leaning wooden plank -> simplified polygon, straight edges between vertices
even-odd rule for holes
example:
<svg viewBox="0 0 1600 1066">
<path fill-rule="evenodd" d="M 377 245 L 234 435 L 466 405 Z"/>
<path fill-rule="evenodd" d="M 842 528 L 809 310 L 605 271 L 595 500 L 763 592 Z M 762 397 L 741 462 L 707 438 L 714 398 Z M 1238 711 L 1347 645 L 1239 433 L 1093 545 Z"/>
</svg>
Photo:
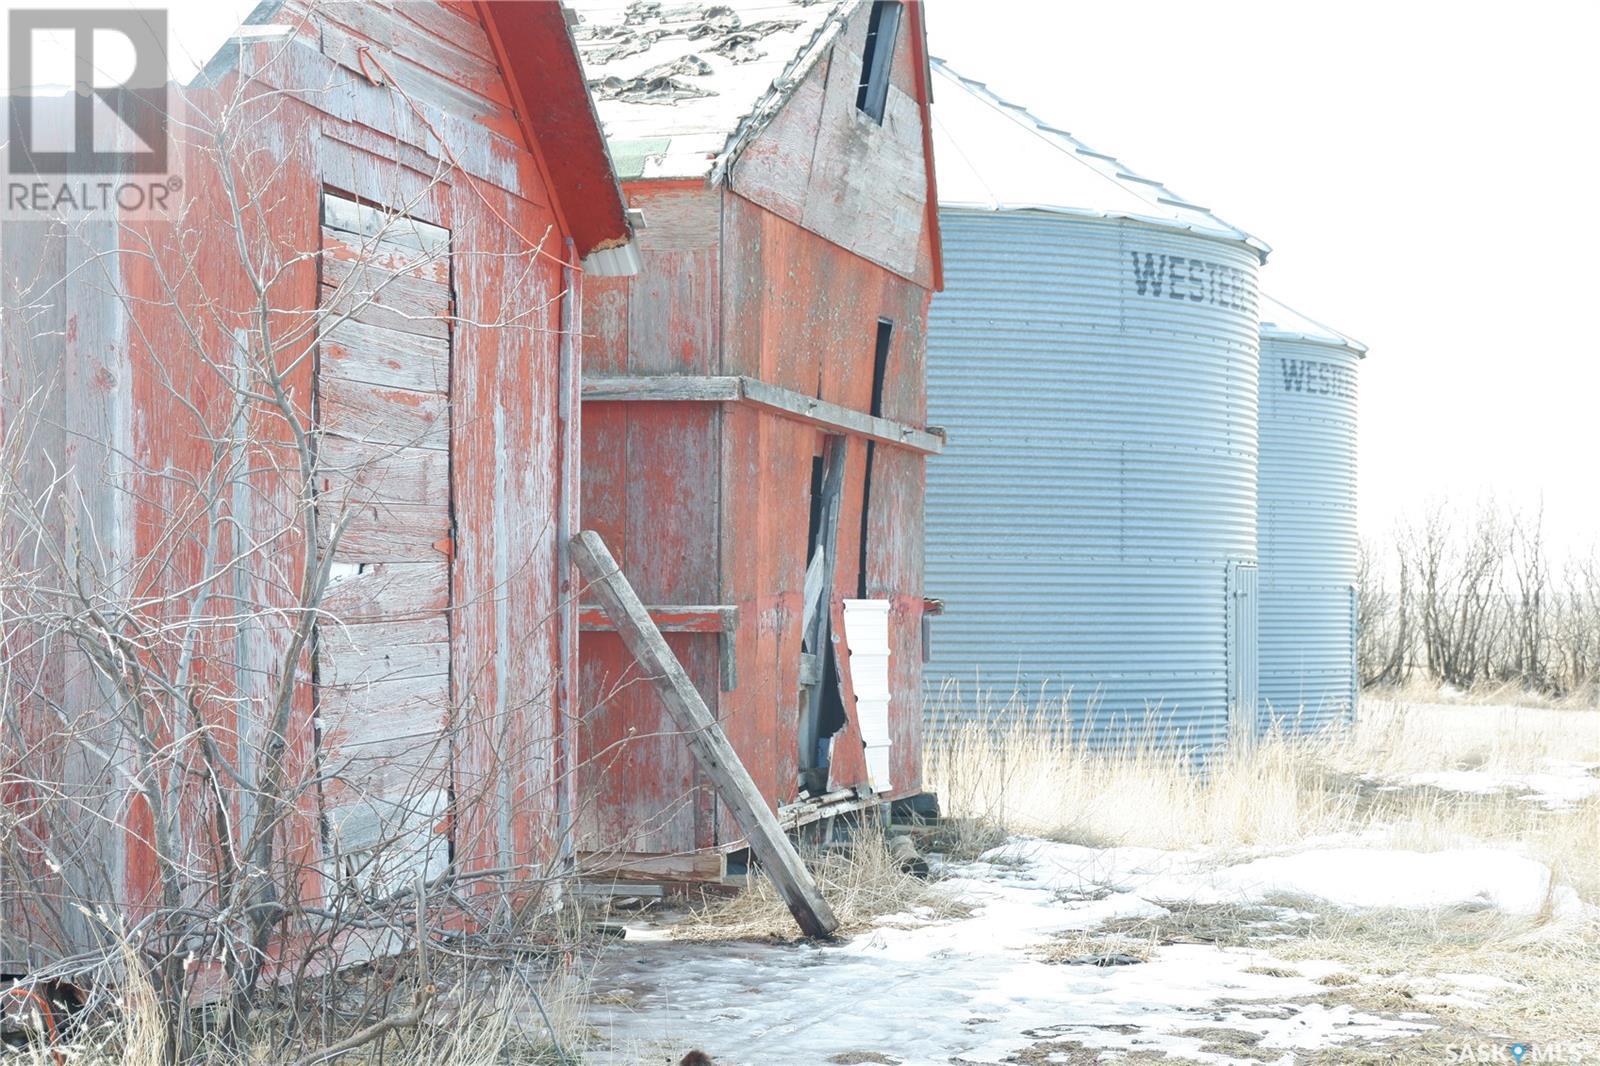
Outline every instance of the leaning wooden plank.
<svg viewBox="0 0 1600 1066">
<path fill-rule="evenodd" d="M 943 452 L 944 438 L 923 430 L 888 419 L 875 416 L 751 378 L 743 378 L 743 391 L 747 400 L 802 422 L 932 454 Z"/>
<path fill-rule="evenodd" d="M 572 539 L 572 555 L 591 592 L 611 618 L 626 646 L 653 682 L 661 698 L 703 770 L 734 817 L 760 863 L 788 905 L 803 933 L 810 937 L 829 937 L 838 927 L 837 920 L 720 727 L 597 533 L 587 529 Z"/>
</svg>

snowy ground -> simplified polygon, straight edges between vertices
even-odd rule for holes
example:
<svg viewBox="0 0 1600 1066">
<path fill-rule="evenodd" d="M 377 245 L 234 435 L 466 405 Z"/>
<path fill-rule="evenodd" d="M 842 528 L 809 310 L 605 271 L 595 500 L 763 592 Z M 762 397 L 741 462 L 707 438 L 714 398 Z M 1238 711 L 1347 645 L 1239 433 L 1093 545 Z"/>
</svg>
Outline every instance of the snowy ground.
<svg viewBox="0 0 1600 1066">
<path fill-rule="evenodd" d="M 1550 810 L 1566 810 L 1593 796 L 1600 795 L 1600 764 L 1566 760 L 1547 759 L 1541 770 L 1533 772 L 1499 772 L 1487 769 L 1453 770 L 1405 774 L 1393 779 L 1384 779 L 1380 789 L 1395 790 L 1406 787 L 1426 786 L 1450 792 L 1486 795 L 1501 792 L 1510 793 Z"/>
<path fill-rule="evenodd" d="M 1435 907 L 1466 903 L 1530 915 L 1546 904 L 1551 876 L 1541 864 L 1509 852 L 1478 849 L 1424 853 L 1367 848 L 1351 841 L 1219 865 L 1217 855 L 1122 848 L 1104 850 L 1018 839 L 975 862 L 951 867 L 947 887 L 975 907 L 971 917 L 935 923 L 904 914 L 842 943 L 827 946 L 672 942 L 664 928 L 641 923 L 605 960 L 596 976 L 591 1022 L 610 1045 L 585 1061 L 612 1063 L 674 1062 L 688 1047 L 703 1047 L 721 1064 L 898 1063 L 906 1064 L 1077 1063 L 1104 1060 L 1219 1063 L 1300 1061 L 1302 1054 L 1339 1045 L 1367 1046 L 1433 1027 L 1428 1003 L 1476 1003 L 1505 983 L 1490 974 L 1437 975 L 1418 990 L 1417 1010 L 1383 1014 L 1359 1010 L 1327 994 L 1358 979 L 1339 963 L 1317 960 L 1286 962 L 1261 948 L 1180 942 L 1156 947 L 1146 962 L 1108 966 L 1049 961 L 1048 949 L 1068 931 L 1199 904 L 1250 904 L 1267 924 L 1296 916 L 1293 895 L 1344 907 Z M 1574 919 L 1586 909 L 1568 890 L 1555 891 L 1557 910 Z"/>
<path fill-rule="evenodd" d="M 589 1021 L 598 1040 L 585 1051 L 584 1063 L 669 1065 L 692 1047 L 704 1048 L 720 1066 L 1091 1064 L 1096 1063 L 1275 1063 L 1284 1066 L 1433 1061 L 1512 1062 L 1508 1045 L 1531 1036 L 1552 1042 L 1525 1061 L 1600 1062 L 1600 909 L 1584 903 L 1568 883 L 1597 884 L 1586 841 L 1600 800 L 1600 714 L 1524 707 L 1382 706 L 1325 787 L 1354 790 L 1322 798 L 1355 800 L 1346 833 L 1296 838 L 1291 846 L 1180 851 L 1130 847 L 1096 848 L 1019 838 L 973 862 L 945 866 L 941 887 L 971 907 L 966 918 L 893 915 L 866 932 L 828 945 L 673 940 L 666 919 L 642 918 L 601 958 L 593 975 Z M 1510 804 L 1470 800 L 1504 792 Z M 1146 802 L 1173 802 L 1158 786 Z M 1129 840 L 1118 831 L 1081 839 Z M 1392 810 L 1370 800 L 1393 794 Z"/>
</svg>

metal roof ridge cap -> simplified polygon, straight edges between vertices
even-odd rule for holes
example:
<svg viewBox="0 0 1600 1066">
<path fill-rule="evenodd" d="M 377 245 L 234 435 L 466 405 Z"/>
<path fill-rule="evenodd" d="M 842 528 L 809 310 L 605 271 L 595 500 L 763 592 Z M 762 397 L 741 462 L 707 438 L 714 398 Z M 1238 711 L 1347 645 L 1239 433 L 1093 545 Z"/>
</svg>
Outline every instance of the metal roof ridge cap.
<svg viewBox="0 0 1600 1066">
<path fill-rule="evenodd" d="M 1260 328 L 1260 335 L 1264 338 L 1270 337 L 1275 340 L 1299 341 L 1325 348 L 1347 350 L 1363 360 L 1367 357 L 1369 350 L 1366 345 L 1351 338 L 1341 336 L 1337 338 L 1331 336 L 1279 329 L 1264 322 Z"/>
<path fill-rule="evenodd" d="M 1327 336 L 1324 340 L 1333 339 L 1339 345 L 1347 347 L 1364 356 L 1369 349 L 1364 343 L 1291 306 L 1268 293 L 1260 293 L 1264 301 L 1278 306 L 1299 318 L 1325 331 Z M 1266 332 L 1270 329 L 1274 336 L 1302 336 L 1314 340 L 1316 336 L 1295 330 L 1284 329 L 1262 319 L 1261 332 Z"/>
<path fill-rule="evenodd" d="M 1033 211 L 1087 218 L 1128 220 L 1158 228 L 1181 230 L 1250 247 L 1264 257 L 1270 248 L 1256 238 L 1227 226 L 1209 227 L 1163 215 L 1144 215 L 1133 211 L 1116 209 L 1112 210 L 1058 205 L 1012 202 L 990 206 L 970 201 L 940 200 L 939 209 L 975 211 L 991 213 Z"/>
<path fill-rule="evenodd" d="M 1170 195 L 1174 195 L 1162 182 L 1142 177 L 1124 164 L 1093 149 L 1075 137 L 1049 125 L 1026 108 L 1006 100 L 983 85 L 965 77 L 943 60 L 930 57 L 930 63 L 940 70 L 971 87 L 975 85 L 990 99 L 983 101 L 1013 122 L 1028 130 L 1085 169 L 1127 192 L 1132 192 L 1113 175 L 1109 175 L 1079 158 L 1077 148 L 1089 149 L 1092 154 L 1112 162 L 1132 180 L 1157 186 Z M 1247 231 L 1227 221 L 1206 208 L 1190 205 L 1216 220 L 1219 226 L 1233 234 L 1234 238 L 1255 249 L 1264 265 L 1272 247 Z M 1071 152 L 1062 146 L 1062 140 L 1074 145 Z M 1185 224 L 1174 220 L 1180 227 Z"/>
</svg>

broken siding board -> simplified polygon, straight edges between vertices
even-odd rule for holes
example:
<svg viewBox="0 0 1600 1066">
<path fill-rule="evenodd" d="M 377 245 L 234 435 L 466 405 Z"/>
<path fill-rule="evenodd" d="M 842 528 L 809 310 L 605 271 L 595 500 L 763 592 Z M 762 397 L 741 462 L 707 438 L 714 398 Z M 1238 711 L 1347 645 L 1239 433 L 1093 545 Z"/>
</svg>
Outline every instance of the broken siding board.
<svg viewBox="0 0 1600 1066">
<path fill-rule="evenodd" d="M 445 339 L 420 336 L 351 319 L 338 322 L 320 335 L 322 372 L 354 381 L 400 388 L 441 392 L 448 388 L 449 346 Z"/>
<path fill-rule="evenodd" d="M 331 538 L 332 520 L 342 520 L 342 531 L 333 553 L 334 562 L 365 565 L 376 563 L 429 563 L 452 554 L 452 527 L 448 510 L 444 507 L 409 508 L 395 506 L 376 512 L 372 509 L 359 509 L 329 516 L 319 515 L 319 538 L 325 546 Z"/>
<path fill-rule="evenodd" d="M 355 623 L 383 620 L 396 621 L 411 618 L 423 618 L 448 609 L 448 563 L 444 555 L 434 549 L 434 559 L 425 562 L 403 563 L 391 562 L 361 563 L 359 572 L 339 577 L 330 583 L 322 608 L 334 622 Z"/>
<path fill-rule="evenodd" d="M 448 624 L 443 612 L 409 619 L 323 625 L 319 630 L 318 645 L 319 684 L 335 686 L 382 682 L 449 674 Z"/>
<path fill-rule="evenodd" d="M 396 165 L 393 158 L 395 151 L 383 146 L 399 144 L 355 126 L 328 118 L 323 124 L 323 134 L 314 141 L 319 173 L 326 185 L 347 194 L 439 219 L 442 224 L 449 224 L 449 214 L 442 204 L 447 201 L 453 172 L 439 160 L 413 148 L 399 154 L 409 157 L 408 165 Z"/>
<path fill-rule="evenodd" d="M 449 400 L 445 394 L 384 387 L 349 381 L 328 374 L 319 381 L 319 398 L 323 429 L 327 432 L 372 444 L 444 450 L 449 446 Z"/>
<path fill-rule="evenodd" d="M 449 453 L 435 449 L 402 447 L 354 439 L 326 432 L 318 443 L 319 498 L 330 506 L 372 506 L 449 507 Z"/>
<path fill-rule="evenodd" d="M 510 95 L 496 64 L 486 35 L 480 25 L 448 12 L 443 5 L 409 0 L 396 3 L 349 2 L 318 3 L 314 11 L 368 41 L 379 44 L 406 61 L 502 107 L 511 107 Z"/>
<path fill-rule="evenodd" d="M 448 337 L 450 306 L 447 286 L 374 270 L 355 270 L 342 260 L 324 259 L 324 306 L 336 316 L 349 316 L 360 322 L 401 332 L 442 339 Z M 330 319 L 330 327 L 339 324 L 336 317 Z"/>
<path fill-rule="evenodd" d="M 521 132 L 510 104 L 490 98 L 423 67 L 404 54 L 377 46 L 335 21 L 326 17 L 318 19 L 319 49 L 329 60 L 348 71 L 352 77 L 393 97 L 394 107 L 418 111 L 445 139 L 454 155 L 469 169 L 505 188 L 509 186 L 499 168 L 490 161 L 500 154 L 493 149 L 493 142 L 518 136 Z"/>
<path fill-rule="evenodd" d="M 397 208 L 379 208 L 330 193 L 322 196 L 323 254 L 325 259 L 341 261 L 353 268 L 406 275 L 441 285 L 449 285 L 449 229 L 420 219 Z M 386 169 L 394 169 L 393 161 L 385 159 Z"/>
</svg>

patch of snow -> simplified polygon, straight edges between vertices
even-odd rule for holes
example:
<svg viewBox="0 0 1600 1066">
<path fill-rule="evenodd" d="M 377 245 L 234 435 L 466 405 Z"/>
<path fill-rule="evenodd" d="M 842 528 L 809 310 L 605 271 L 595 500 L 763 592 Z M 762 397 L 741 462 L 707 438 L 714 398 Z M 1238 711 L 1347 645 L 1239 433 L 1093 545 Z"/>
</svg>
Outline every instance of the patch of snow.
<svg viewBox="0 0 1600 1066">
<path fill-rule="evenodd" d="M 1566 810 L 1600 793 L 1600 778 L 1593 775 L 1594 764 L 1580 762 L 1550 760 L 1544 772 L 1518 773 L 1464 770 L 1413 773 L 1400 779 L 1401 785 L 1426 786 L 1459 793 L 1486 795 L 1501 792 L 1523 793 L 1522 798 L 1551 810 Z"/>
<path fill-rule="evenodd" d="M 985 855 L 985 859 L 1027 863 L 1029 871 L 1050 889 L 1073 894 L 1096 884 L 1155 903 L 1258 904 L 1275 897 L 1301 896 L 1343 907 L 1432 909 L 1458 905 L 1488 905 L 1512 914 L 1537 914 L 1550 898 L 1558 917 L 1580 914 L 1585 909 L 1573 889 L 1561 886 L 1551 889 L 1551 872 L 1544 864 L 1504 848 L 1470 848 L 1424 852 L 1375 847 L 1320 847 L 1218 867 L 1215 854 L 1122 848 L 1100 850 L 1039 842 L 1014 842 Z"/>
</svg>

